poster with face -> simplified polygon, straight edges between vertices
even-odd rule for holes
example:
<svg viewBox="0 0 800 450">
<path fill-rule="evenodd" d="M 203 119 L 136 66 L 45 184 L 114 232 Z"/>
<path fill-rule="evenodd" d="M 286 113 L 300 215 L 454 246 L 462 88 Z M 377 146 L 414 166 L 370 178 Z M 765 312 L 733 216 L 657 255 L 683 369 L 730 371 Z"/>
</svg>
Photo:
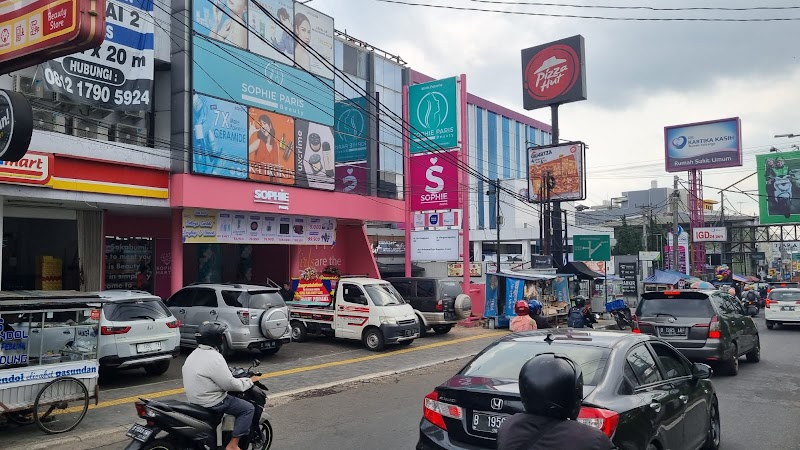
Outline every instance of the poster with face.
<svg viewBox="0 0 800 450">
<path fill-rule="evenodd" d="M 251 0 L 248 13 L 249 27 L 249 51 L 283 63 L 291 65 L 294 54 L 295 40 L 287 30 L 293 30 L 294 17 L 292 0 Z"/>
<path fill-rule="evenodd" d="M 335 167 L 333 127 L 331 127 L 302 120 L 295 120 L 296 175 L 296 185 L 304 187 L 326 190 L 334 190 L 335 184 Z"/>
<path fill-rule="evenodd" d="M 237 104 L 202 95 L 196 94 L 193 97 L 193 129 L 192 160 L 194 173 L 204 174 L 243 179 L 247 178 L 247 112 L 245 107 Z"/>
<path fill-rule="evenodd" d="M 199 34 L 245 49 L 247 48 L 247 19 L 248 0 L 196 0 L 194 4 L 193 28 Z"/>
<path fill-rule="evenodd" d="M 294 30 L 299 39 L 295 44 L 294 56 L 295 60 L 295 65 L 312 73 L 329 79 L 333 79 L 333 72 L 329 67 L 333 64 L 334 42 L 334 19 L 301 3 L 295 3 Z M 326 60 L 327 64 L 320 60 Z M 313 52 L 308 49 L 310 46 Z"/>
<path fill-rule="evenodd" d="M 294 118 L 255 108 L 248 108 L 248 147 L 249 179 L 289 185 L 294 185 L 295 172 Z"/>
</svg>

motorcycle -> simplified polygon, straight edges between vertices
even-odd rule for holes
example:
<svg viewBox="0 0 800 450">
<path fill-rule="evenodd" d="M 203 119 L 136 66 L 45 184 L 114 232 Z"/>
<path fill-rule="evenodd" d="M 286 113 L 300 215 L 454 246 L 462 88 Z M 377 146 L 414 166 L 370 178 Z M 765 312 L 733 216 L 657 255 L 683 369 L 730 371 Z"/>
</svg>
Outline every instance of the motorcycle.
<svg viewBox="0 0 800 450">
<path fill-rule="evenodd" d="M 133 423 L 127 434 L 132 440 L 124 450 L 194 450 L 223 450 L 232 436 L 233 417 L 221 414 L 200 406 L 175 400 L 159 401 L 141 398 L 135 404 L 137 415 L 146 420 L 146 424 Z M 251 450 L 266 450 L 270 448 L 273 440 L 273 432 L 269 416 L 266 410 L 268 388 L 258 381 L 251 388 L 243 392 L 228 392 L 228 394 L 252 403 L 255 408 L 250 434 L 241 438 L 239 448 Z M 232 375 L 236 378 L 249 378 L 260 374 L 251 370 L 260 365 L 260 360 L 254 360 L 252 365 L 247 370 L 240 368 L 231 368 Z"/>
<path fill-rule="evenodd" d="M 750 300 L 743 300 L 745 312 L 750 316 L 754 317 L 759 313 L 759 308 L 758 299 Z"/>
</svg>

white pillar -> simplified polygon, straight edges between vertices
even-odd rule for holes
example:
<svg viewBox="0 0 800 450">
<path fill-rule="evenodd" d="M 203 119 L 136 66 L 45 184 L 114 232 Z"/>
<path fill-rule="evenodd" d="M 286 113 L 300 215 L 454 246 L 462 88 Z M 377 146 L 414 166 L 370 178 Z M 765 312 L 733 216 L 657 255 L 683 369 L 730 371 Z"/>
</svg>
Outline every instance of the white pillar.
<svg viewBox="0 0 800 450">
<path fill-rule="evenodd" d="M 483 261 L 482 252 L 482 241 L 473 241 L 473 247 L 474 261 L 477 262 L 481 262 Z"/>
<path fill-rule="evenodd" d="M 531 257 L 532 259 L 531 250 L 531 241 L 529 240 L 525 240 L 522 244 L 522 259 L 523 263 L 530 264 L 531 264 L 532 267 L 532 262 Z"/>
</svg>

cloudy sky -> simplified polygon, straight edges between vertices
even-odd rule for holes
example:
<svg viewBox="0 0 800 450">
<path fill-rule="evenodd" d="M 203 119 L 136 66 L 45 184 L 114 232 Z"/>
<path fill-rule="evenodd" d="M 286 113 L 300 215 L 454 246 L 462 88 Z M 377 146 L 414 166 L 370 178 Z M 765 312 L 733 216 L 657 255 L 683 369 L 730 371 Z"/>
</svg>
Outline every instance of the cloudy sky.
<svg viewBox="0 0 800 450">
<path fill-rule="evenodd" d="M 641 21 L 620 21 L 528 16 L 469 11 L 457 11 L 387 3 L 376 0 L 315 0 L 309 5 L 335 17 L 336 28 L 402 58 L 414 69 L 438 78 L 467 73 L 470 92 L 550 124 L 549 109 L 527 112 L 522 109 L 520 49 L 578 34 L 583 35 L 586 41 L 588 100 L 560 107 L 561 138 L 587 142 L 589 204 L 598 204 L 627 190 L 646 189 L 654 179 L 662 186 L 671 186 L 673 174 L 664 172 L 663 126 L 738 116 L 742 119 L 744 167 L 704 171 L 704 185 L 723 188 L 755 171 L 754 155 L 767 152 L 772 145 L 787 151 L 800 139 L 773 138 L 774 134 L 800 133 L 800 49 L 796 45 L 799 39 L 800 20 L 779 22 Z M 795 9 L 748 11 L 678 11 L 620 10 L 495 4 L 512 0 L 483 1 L 469 0 L 409 0 L 413 2 L 473 8 L 611 17 L 668 18 L 800 18 L 800 6 Z M 783 0 L 709 0 L 657 2 L 642 0 L 550 0 L 550 3 L 626 6 L 715 7 L 796 6 L 800 3 Z M 758 209 L 754 200 L 740 194 L 730 194 L 730 207 L 754 214 Z M 743 190 L 757 190 L 755 176 L 739 185 Z M 705 188 L 703 197 L 719 199 L 718 189 Z M 685 180 L 687 173 L 677 173 Z"/>
</svg>

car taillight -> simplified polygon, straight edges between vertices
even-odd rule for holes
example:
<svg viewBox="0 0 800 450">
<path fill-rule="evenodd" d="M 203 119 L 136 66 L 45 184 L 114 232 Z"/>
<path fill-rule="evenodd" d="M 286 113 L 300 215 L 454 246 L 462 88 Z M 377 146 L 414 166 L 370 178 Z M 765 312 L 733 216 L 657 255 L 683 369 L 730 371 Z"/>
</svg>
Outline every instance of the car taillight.
<svg viewBox="0 0 800 450">
<path fill-rule="evenodd" d="M 246 310 L 238 310 L 237 313 L 242 324 L 245 325 L 249 325 L 250 321 L 250 312 Z"/>
<path fill-rule="evenodd" d="M 631 319 L 632 326 L 631 327 L 631 332 L 635 334 L 641 334 L 640 323 L 636 314 L 632 314 Z"/>
<path fill-rule="evenodd" d="M 437 303 L 436 308 L 437 311 L 443 311 L 444 309 L 443 302 L 440 298 Z"/>
<path fill-rule="evenodd" d="M 708 339 L 721 339 L 720 324 L 718 318 L 715 314 L 710 321 L 709 326 Z"/>
<path fill-rule="evenodd" d="M 179 328 L 180 326 L 180 321 L 178 320 L 173 320 L 175 321 L 168 322 L 166 323 L 167 327 L 172 329 Z"/>
<path fill-rule="evenodd" d="M 157 415 L 153 411 L 148 408 L 142 401 L 135 402 L 135 406 L 137 414 L 140 418 L 145 418 L 145 419 L 154 417 Z"/>
<path fill-rule="evenodd" d="M 766 299 L 765 302 L 765 308 L 770 309 L 771 309 L 770 304 L 775 303 L 777 303 L 778 302 L 770 299 Z"/>
<path fill-rule="evenodd" d="M 601 431 L 610 438 L 612 438 L 619 421 L 619 414 L 613 411 L 604 409 L 589 407 L 582 407 L 577 420 L 581 423 L 588 425 Z"/>
<path fill-rule="evenodd" d="M 438 401 L 438 394 L 435 390 L 424 398 L 423 411 L 424 418 L 436 426 L 444 430 L 448 430 L 444 421 L 444 417 L 448 417 L 459 420 L 463 419 L 463 409 L 459 406 L 443 403 Z"/>
<path fill-rule="evenodd" d="M 115 327 L 103 326 L 101 328 L 101 335 L 111 335 L 126 334 L 131 330 L 131 326 L 119 326 Z"/>
</svg>

